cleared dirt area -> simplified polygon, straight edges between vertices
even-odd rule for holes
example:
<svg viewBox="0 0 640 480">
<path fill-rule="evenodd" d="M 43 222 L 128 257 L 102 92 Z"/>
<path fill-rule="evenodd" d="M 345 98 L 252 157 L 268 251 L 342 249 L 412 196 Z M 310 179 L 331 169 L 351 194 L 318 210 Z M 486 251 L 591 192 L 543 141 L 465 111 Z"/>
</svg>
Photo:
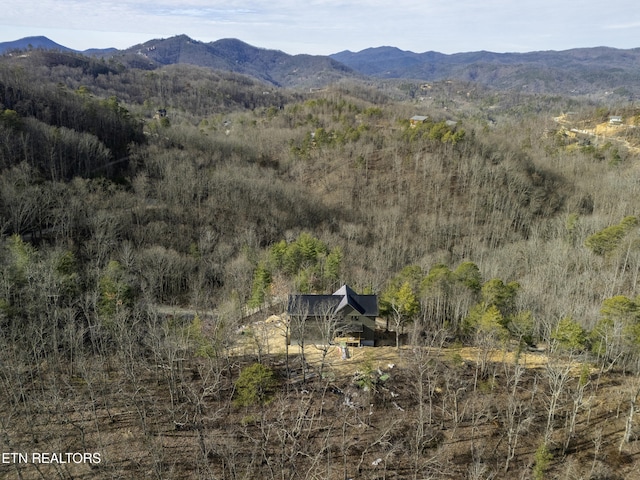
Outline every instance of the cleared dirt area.
<svg viewBox="0 0 640 480">
<path fill-rule="evenodd" d="M 598 140 L 598 143 L 603 144 L 610 142 L 621 145 L 630 152 L 636 154 L 640 153 L 640 145 L 631 142 L 626 138 L 628 130 L 638 128 L 637 126 L 624 124 L 620 125 L 615 125 L 608 122 L 604 122 L 594 125 L 583 125 L 578 128 L 576 128 L 570 118 L 565 114 L 552 119 L 557 123 L 565 127 L 570 134 L 574 135 L 577 133 L 590 136 Z"/>
<path fill-rule="evenodd" d="M 333 345 L 326 348 L 322 345 L 306 344 L 304 350 L 305 359 L 311 368 L 319 369 L 324 359 L 324 370 L 339 375 L 349 375 L 361 370 L 365 362 L 367 368 L 386 369 L 389 365 L 406 367 L 407 358 L 412 357 L 406 353 L 413 347 L 403 345 L 399 349 L 394 346 L 360 347 L 348 347 L 346 357 L 339 346 Z M 486 362 L 515 364 L 516 360 L 520 365 L 530 369 L 544 368 L 550 362 L 544 348 L 533 351 L 492 350 L 485 352 L 475 347 L 461 346 L 455 346 L 444 348 L 432 348 L 429 353 L 430 357 L 442 361 Z M 271 355 L 284 355 L 287 350 L 285 339 L 286 325 L 285 315 L 272 315 L 266 319 L 243 327 L 244 334 L 233 351 L 244 356 Z M 295 341 L 288 346 L 289 355 L 297 357 L 302 353 L 300 347 Z M 572 361 L 564 365 L 571 365 L 576 375 L 580 374 L 582 364 L 576 361 Z"/>
</svg>

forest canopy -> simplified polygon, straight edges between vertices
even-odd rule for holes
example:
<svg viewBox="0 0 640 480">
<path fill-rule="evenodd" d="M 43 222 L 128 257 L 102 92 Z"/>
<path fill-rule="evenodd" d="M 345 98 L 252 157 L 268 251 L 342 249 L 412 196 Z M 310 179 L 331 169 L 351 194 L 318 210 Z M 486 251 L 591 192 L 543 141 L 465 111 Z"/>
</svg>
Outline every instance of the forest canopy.
<svg viewBox="0 0 640 480">
<path fill-rule="evenodd" d="M 49 412 L 66 412 L 64 428 L 77 430 L 87 446 L 109 441 L 90 425 L 119 424 L 121 415 L 144 440 L 145 459 L 128 465 L 139 474 L 154 470 L 156 478 L 181 478 L 160 454 L 167 431 L 188 433 L 197 463 L 183 478 L 261 478 L 286 467 L 290 478 L 303 478 L 301 467 L 322 475 L 364 470 L 371 479 L 385 461 L 403 479 L 412 470 L 420 478 L 437 475 L 440 467 L 426 460 L 434 456 L 461 475 L 486 467 L 498 476 L 516 468 L 543 477 L 557 459 L 576 453 L 585 393 L 596 386 L 596 375 L 638 373 L 640 334 L 637 132 L 618 128 L 604 143 L 565 124 L 568 110 L 583 129 L 605 123 L 608 113 L 621 112 L 636 125 L 640 114 L 632 104 L 611 105 L 588 98 L 491 91 L 460 82 L 435 82 L 421 98 L 419 82 L 340 82 L 317 91 L 281 90 L 248 77 L 184 65 L 139 69 L 79 55 L 33 51 L 28 56 L 0 56 L 0 344 L 2 353 L 4 413 L 18 419 L 33 398 Z M 379 297 L 382 330 L 402 357 L 404 383 L 363 353 L 359 371 L 344 384 L 326 369 L 310 376 L 304 357 L 275 358 L 260 329 L 269 313 L 282 313 L 289 293 L 331 293 L 344 284 Z M 454 452 L 459 428 L 490 428 L 498 424 L 495 453 L 482 452 L 471 434 L 472 452 Z M 519 357 L 543 350 L 550 360 L 544 374 L 520 370 Z M 632 411 L 617 456 L 632 442 L 635 400 L 630 387 L 618 410 Z M 475 350 L 473 362 L 455 353 L 444 360 L 427 347 Z M 387 449 L 371 460 L 354 438 L 370 433 L 370 450 Z M 47 422 L 41 416 L 26 432 L 56 447 L 38 426 Z M 563 361 L 579 361 L 593 369 L 573 377 Z M 529 425 L 535 425 L 527 451 L 517 443 Z M 18 429 L 1 423 L 20 446 L 28 442 Z M 312 418 L 332 419 L 326 431 L 315 430 Z M 229 432 L 230 444 L 216 443 L 218 428 Z M 232 444 L 253 460 L 244 465 L 230 448 Z M 113 462 L 103 477 L 116 478 L 120 468 Z M 525 391 L 544 388 L 544 403 Z M 275 324 L 285 339 L 291 335 L 285 322 Z M 484 466 L 473 462 L 481 453 L 492 459 Z M 155 423 L 160 412 L 168 412 L 169 424 Z M 605 456 L 594 452 L 592 472 Z M 329 351 L 316 346 L 324 366 Z M 502 409 L 490 405 L 499 390 Z M 418 125 L 409 120 L 417 113 L 426 120 Z"/>
</svg>

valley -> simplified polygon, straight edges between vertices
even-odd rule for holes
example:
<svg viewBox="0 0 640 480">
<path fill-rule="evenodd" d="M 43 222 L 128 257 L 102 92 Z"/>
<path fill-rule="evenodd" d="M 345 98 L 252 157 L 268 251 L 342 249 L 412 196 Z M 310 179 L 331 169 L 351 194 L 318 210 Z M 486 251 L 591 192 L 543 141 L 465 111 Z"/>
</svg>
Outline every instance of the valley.
<svg viewBox="0 0 640 480">
<path fill-rule="evenodd" d="M 375 78 L 323 59 L 285 58 L 231 42 L 216 45 L 229 53 L 208 66 L 187 62 L 215 48 L 179 37 L 146 45 L 148 55 L 119 51 L 103 58 L 39 48 L 0 56 L 0 428 L 5 453 L 0 468 L 0 478 L 308 479 L 500 478 L 635 479 L 640 451 L 637 411 L 640 332 L 640 278 L 638 134 L 632 83 L 612 95 L 612 76 L 580 77 L 583 93 L 546 88 L 545 66 L 526 90 L 506 82 L 474 82 L 467 74 L 447 79 Z M 362 295 L 377 295 L 379 340 L 375 347 L 350 347 L 346 356 L 336 344 L 292 340 L 287 348 L 286 298 L 295 294 L 331 294 L 347 283 Z M 241 53 L 248 57 L 243 72 L 231 71 L 228 61 Z M 100 462 L 73 462 L 73 453 L 99 454 Z M 281 67 L 253 72 L 268 58 Z"/>
</svg>

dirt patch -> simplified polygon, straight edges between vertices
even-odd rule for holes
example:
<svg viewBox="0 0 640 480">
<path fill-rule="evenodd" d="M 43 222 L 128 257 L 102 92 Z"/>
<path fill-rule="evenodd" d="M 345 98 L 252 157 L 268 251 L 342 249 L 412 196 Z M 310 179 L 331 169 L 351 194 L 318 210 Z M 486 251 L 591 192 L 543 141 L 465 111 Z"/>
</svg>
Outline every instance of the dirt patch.
<svg viewBox="0 0 640 480">
<path fill-rule="evenodd" d="M 404 345 L 399 350 L 394 346 L 364 347 L 347 347 L 347 356 L 339 346 L 330 346 L 325 350 L 323 345 L 306 344 L 304 350 L 304 355 L 307 363 L 313 369 L 319 370 L 321 366 L 323 370 L 336 376 L 351 375 L 364 368 L 385 370 L 396 366 L 405 368 L 412 347 Z M 483 357 L 486 362 L 514 364 L 518 363 L 528 369 L 543 369 L 549 364 L 549 358 L 544 348 L 526 351 L 505 350 L 501 349 L 484 352 L 475 347 L 459 347 L 436 348 L 430 349 L 429 357 L 441 361 L 461 361 L 473 363 L 481 362 Z M 286 338 L 286 324 L 282 316 L 272 315 L 266 319 L 242 328 L 240 339 L 233 352 L 244 356 L 275 355 L 285 355 L 287 351 Z M 574 375 L 579 375 L 583 367 L 583 362 L 567 359 L 561 364 L 570 366 Z M 294 342 L 288 346 L 288 354 L 293 357 L 298 357 L 303 353 L 299 345 Z"/>
<path fill-rule="evenodd" d="M 389 365 L 400 366 L 404 365 L 402 351 L 392 347 L 347 347 L 346 356 L 339 346 L 333 345 L 326 347 L 322 345 L 306 344 L 304 348 L 304 354 L 306 361 L 311 368 L 319 370 L 324 360 L 324 371 L 331 372 L 337 376 L 353 374 L 367 364 L 367 368 L 382 369 L 388 369 Z M 232 353 L 243 355 L 283 355 L 287 354 L 286 334 L 287 330 L 285 322 L 281 316 L 273 315 L 263 321 L 259 321 L 247 326 L 242 327 L 239 342 Z M 288 347 L 288 354 L 293 357 L 298 357 L 303 353 L 301 347 L 294 341 Z"/>
</svg>

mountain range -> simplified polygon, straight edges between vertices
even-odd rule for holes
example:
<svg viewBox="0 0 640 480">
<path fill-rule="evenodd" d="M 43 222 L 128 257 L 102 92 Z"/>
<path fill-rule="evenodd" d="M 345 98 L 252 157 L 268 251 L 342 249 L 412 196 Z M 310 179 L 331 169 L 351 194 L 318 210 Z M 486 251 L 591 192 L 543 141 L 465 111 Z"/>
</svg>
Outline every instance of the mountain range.
<svg viewBox="0 0 640 480">
<path fill-rule="evenodd" d="M 156 39 L 122 50 L 112 49 L 90 49 L 78 53 L 107 59 L 138 68 L 154 69 L 169 64 L 183 63 L 249 75 L 271 85 L 287 87 L 320 87 L 344 78 L 390 80 L 399 79 L 421 81 L 453 80 L 477 83 L 497 90 L 518 89 L 534 93 L 604 94 L 614 92 L 625 97 L 640 94 L 640 48 L 623 50 L 605 47 L 584 48 L 561 51 L 544 51 L 524 53 L 498 53 L 483 51 L 452 54 L 445 54 L 431 51 L 417 53 L 387 46 L 366 49 L 358 52 L 344 51 L 327 56 L 311 55 L 290 55 L 281 51 L 259 48 L 236 39 L 223 39 L 207 43 L 194 40 L 184 34 L 165 39 Z M 74 51 L 45 37 L 29 37 L 15 41 L 0 43 L 0 54 L 33 48 L 58 50 L 68 52 Z"/>
<path fill-rule="evenodd" d="M 91 56 L 98 56 L 107 55 L 111 53 L 117 52 L 117 48 L 96 49 L 94 48 L 82 51 L 78 51 L 59 44 L 52 40 L 44 36 L 29 36 L 14 41 L 4 42 L 0 42 L 0 55 L 8 52 L 35 49 L 56 50 L 66 52 L 73 52 L 80 53 Z"/>
</svg>

